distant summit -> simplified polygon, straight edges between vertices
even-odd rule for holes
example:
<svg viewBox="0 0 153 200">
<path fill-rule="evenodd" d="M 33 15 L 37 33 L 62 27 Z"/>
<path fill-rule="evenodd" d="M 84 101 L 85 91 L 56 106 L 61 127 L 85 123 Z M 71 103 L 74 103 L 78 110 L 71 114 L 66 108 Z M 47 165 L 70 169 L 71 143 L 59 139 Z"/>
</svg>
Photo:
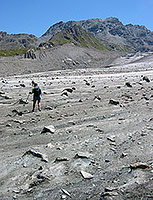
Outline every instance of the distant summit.
<svg viewBox="0 0 153 200">
<path fill-rule="evenodd" d="M 110 50 L 109 48 L 102 43 L 100 39 L 96 38 L 92 33 L 87 31 L 80 26 L 75 24 L 73 26 L 67 27 L 67 28 L 60 31 L 56 33 L 50 39 L 47 43 L 41 43 L 40 46 L 41 47 L 45 46 L 45 48 L 48 44 L 48 47 L 63 45 L 69 43 L 73 44 L 74 45 L 88 48 L 92 48 L 104 50 Z M 62 25 L 62 22 L 61 23 Z"/>
</svg>

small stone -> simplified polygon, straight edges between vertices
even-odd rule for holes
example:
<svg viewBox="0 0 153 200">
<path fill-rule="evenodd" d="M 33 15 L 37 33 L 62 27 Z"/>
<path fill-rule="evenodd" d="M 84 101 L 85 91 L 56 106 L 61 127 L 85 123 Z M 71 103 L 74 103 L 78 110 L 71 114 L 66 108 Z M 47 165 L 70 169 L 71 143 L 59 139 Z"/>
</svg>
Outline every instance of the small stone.
<svg viewBox="0 0 153 200">
<path fill-rule="evenodd" d="M 49 143 L 45 146 L 48 148 L 53 148 L 55 146 L 53 145 L 50 143 Z"/>
<path fill-rule="evenodd" d="M 118 101 L 111 99 L 109 100 L 109 104 L 115 105 L 119 105 L 119 101 Z"/>
<path fill-rule="evenodd" d="M 95 96 L 94 99 L 94 101 L 100 101 L 101 99 L 101 97 L 99 96 Z"/>
<path fill-rule="evenodd" d="M 26 87 L 25 84 L 20 84 L 21 87 Z"/>
<path fill-rule="evenodd" d="M 6 124 L 6 127 L 12 127 L 12 125 L 10 124 Z"/>
<path fill-rule="evenodd" d="M 115 152 L 117 150 L 115 148 L 111 148 L 109 149 Z"/>
<path fill-rule="evenodd" d="M 82 175 L 84 179 L 92 179 L 94 176 L 91 174 L 87 172 L 83 171 L 81 171 L 81 175 Z"/>
<path fill-rule="evenodd" d="M 46 105 L 45 110 L 53 110 L 53 107 L 47 106 Z"/>
<path fill-rule="evenodd" d="M 13 190 L 14 193 L 19 194 L 20 192 L 20 190 Z"/>
<path fill-rule="evenodd" d="M 75 125 L 75 122 L 73 121 L 68 121 L 68 124 L 71 125 Z"/>
<path fill-rule="evenodd" d="M 23 124 L 24 122 L 25 121 L 19 120 L 14 120 L 15 123 Z"/>
<path fill-rule="evenodd" d="M 63 193 L 64 193 L 68 196 L 71 197 L 70 193 L 65 190 L 66 189 L 61 189 Z"/>
<path fill-rule="evenodd" d="M 55 132 L 55 127 L 52 125 L 48 125 L 50 126 L 45 126 L 42 131 L 41 133 L 45 133 L 48 132 L 54 134 Z"/>
<path fill-rule="evenodd" d="M 115 191 L 112 191 L 108 192 L 104 192 L 101 194 L 101 198 L 113 196 L 118 196 L 118 193 Z"/>
<path fill-rule="evenodd" d="M 29 103 L 23 100 L 24 99 L 19 99 L 19 104 L 26 104 Z"/>
<path fill-rule="evenodd" d="M 32 137 L 34 135 L 31 133 L 30 132 L 29 137 Z"/>
<path fill-rule="evenodd" d="M 123 152 L 120 157 L 123 158 L 127 156 L 127 154 Z"/>
<path fill-rule="evenodd" d="M 146 163 L 143 163 L 139 162 L 137 163 L 131 164 L 130 167 L 131 169 L 135 169 L 139 168 L 144 169 L 151 169 L 151 166 Z"/>
<path fill-rule="evenodd" d="M 90 83 L 88 82 L 85 83 L 87 84 L 85 85 L 90 86 Z"/>
<path fill-rule="evenodd" d="M 105 192 L 110 192 L 117 189 L 117 188 L 106 187 L 105 190 Z"/>
<path fill-rule="evenodd" d="M 97 127 L 96 131 L 102 134 L 105 132 L 101 129 L 99 128 L 98 128 Z"/>
<path fill-rule="evenodd" d="M 132 87 L 131 83 L 127 82 L 124 84 L 128 87 Z"/>
<path fill-rule="evenodd" d="M 64 193 L 61 197 L 61 199 L 66 199 L 67 197 Z"/>
<path fill-rule="evenodd" d="M 63 92 L 61 95 L 61 96 L 66 95 L 64 96 L 68 96 L 68 93 L 67 92 Z"/>
<path fill-rule="evenodd" d="M 112 142 L 115 142 L 115 136 L 113 135 L 106 138 Z"/>
<path fill-rule="evenodd" d="M 63 93 L 66 89 L 67 92 L 72 93 L 74 88 L 73 89 L 69 88 L 67 88 L 63 90 Z"/>
<path fill-rule="evenodd" d="M 55 163 L 56 162 L 69 161 L 69 159 L 65 157 L 58 157 L 55 159 Z"/>
<path fill-rule="evenodd" d="M 26 162 L 25 164 L 24 162 L 23 167 L 26 168 L 27 166 Z"/>
<path fill-rule="evenodd" d="M 41 158 L 42 161 L 47 162 L 48 162 L 48 160 L 47 155 L 43 154 L 42 153 L 37 151 L 37 150 L 29 149 L 31 150 L 27 150 L 29 151 L 25 152 L 23 156 L 27 155 L 28 154 L 29 155 L 30 154 L 36 157 Z"/>
<path fill-rule="evenodd" d="M 144 81 L 149 82 L 150 82 L 150 79 L 146 76 L 144 76 L 143 79 Z"/>
<path fill-rule="evenodd" d="M 76 158 L 89 158 L 91 156 L 89 155 L 91 154 L 87 153 L 80 152 L 76 154 L 75 157 Z"/>
</svg>

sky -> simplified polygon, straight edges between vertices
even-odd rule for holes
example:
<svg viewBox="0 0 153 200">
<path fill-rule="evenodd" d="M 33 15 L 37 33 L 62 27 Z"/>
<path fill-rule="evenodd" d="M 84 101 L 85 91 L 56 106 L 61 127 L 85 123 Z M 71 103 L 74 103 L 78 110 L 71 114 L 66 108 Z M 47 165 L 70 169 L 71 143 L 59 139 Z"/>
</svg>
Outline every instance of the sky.
<svg viewBox="0 0 153 200">
<path fill-rule="evenodd" d="M 117 17 L 124 25 L 128 24 L 139 25 L 145 25 L 149 30 L 153 31 L 153 0 L 25 0 L 0 0 L 0 31 L 4 31 L 10 34 L 25 33 L 32 34 L 39 37 L 46 32 L 49 27 L 56 23 L 60 21 L 66 22 L 71 20 L 74 21 L 78 21 L 88 19 L 92 19 L 96 18 L 105 19 L 109 17 Z"/>
</svg>

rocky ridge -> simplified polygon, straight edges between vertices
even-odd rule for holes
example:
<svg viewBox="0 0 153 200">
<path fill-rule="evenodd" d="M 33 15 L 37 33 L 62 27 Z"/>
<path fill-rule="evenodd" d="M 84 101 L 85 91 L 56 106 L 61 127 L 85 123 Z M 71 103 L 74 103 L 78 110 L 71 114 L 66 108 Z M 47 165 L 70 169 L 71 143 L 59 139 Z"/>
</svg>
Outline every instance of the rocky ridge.
<svg viewBox="0 0 153 200">
<path fill-rule="evenodd" d="M 130 24 L 126 25 L 123 25 L 119 20 L 119 19 L 111 17 L 104 20 L 100 19 L 93 19 L 78 21 L 69 21 L 65 23 L 63 22 L 62 21 L 50 27 L 41 37 L 41 39 L 45 41 L 49 40 L 52 36 L 56 34 L 62 30 L 65 30 L 74 26 L 74 25 L 78 25 L 85 29 L 85 30 L 90 32 L 92 33 L 98 38 L 102 41 L 111 46 L 114 50 L 116 47 L 114 44 L 118 45 L 125 50 L 136 51 L 143 51 L 141 52 L 148 51 L 152 51 L 153 49 L 153 33 L 144 26 L 134 25 Z"/>
</svg>

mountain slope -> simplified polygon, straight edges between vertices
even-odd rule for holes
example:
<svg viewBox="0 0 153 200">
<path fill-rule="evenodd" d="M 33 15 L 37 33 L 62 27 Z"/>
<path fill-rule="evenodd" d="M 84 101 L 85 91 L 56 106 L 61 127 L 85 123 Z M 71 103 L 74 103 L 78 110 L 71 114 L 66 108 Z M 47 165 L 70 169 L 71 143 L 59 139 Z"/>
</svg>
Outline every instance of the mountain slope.
<svg viewBox="0 0 153 200">
<path fill-rule="evenodd" d="M 92 34 L 84 29 L 77 25 L 75 25 L 70 28 L 63 30 L 59 32 L 50 38 L 52 39 L 49 40 L 49 44 L 53 46 L 55 46 L 62 45 L 67 43 L 71 43 L 78 46 L 92 48 L 104 50 L 109 50 L 109 48 L 105 46 L 104 45 L 101 41 Z M 42 46 L 43 46 L 43 44 L 39 45 Z"/>
</svg>

